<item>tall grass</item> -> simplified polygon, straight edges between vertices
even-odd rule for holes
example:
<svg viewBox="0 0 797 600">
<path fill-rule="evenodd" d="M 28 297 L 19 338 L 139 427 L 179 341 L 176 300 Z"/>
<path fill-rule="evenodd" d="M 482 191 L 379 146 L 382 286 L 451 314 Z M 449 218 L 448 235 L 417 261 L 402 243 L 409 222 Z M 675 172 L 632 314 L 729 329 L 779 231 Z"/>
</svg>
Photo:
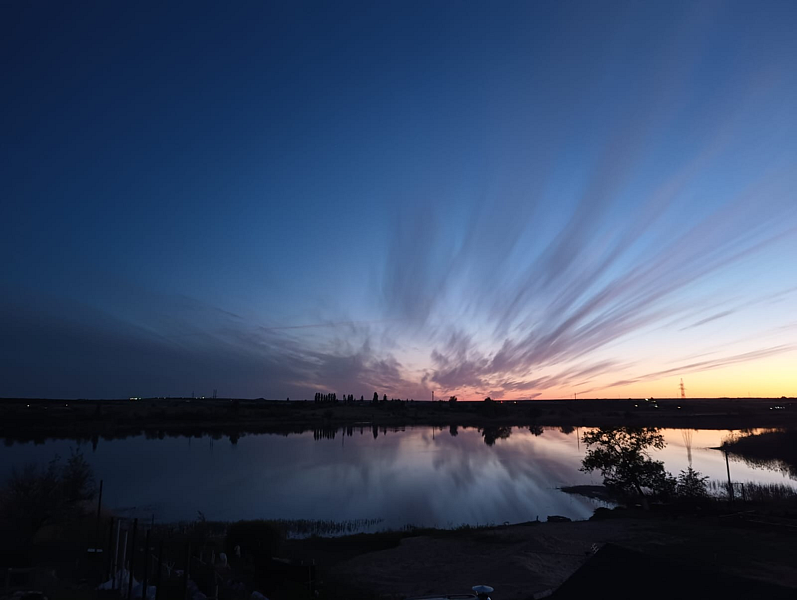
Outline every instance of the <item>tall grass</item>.
<svg viewBox="0 0 797 600">
<path fill-rule="evenodd" d="M 263 520 L 246 521 L 247 523 L 266 524 L 278 533 L 282 539 L 300 539 L 315 536 L 325 536 L 329 537 L 375 532 L 384 519 L 355 519 L 338 521 L 328 520 L 288 519 L 265 519 Z M 201 516 L 196 520 L 165 524 L 157 527 L 168 533 L 191 534 L 204 538 L 225 536 L 233 522 L 204 520 Z"/>
<path fill-rule="evenodd" d="M 374 531 L 383 521 L 383 519 L 354 519 L 338 521 L 328 520 L 315 520 L 299 519 L 295 520 L 277 519 L 268 521 L 282 533 L 285 538 L 302 538 L 316 536 L 337 536 Z"/>
<path fill-rule="evenodd" d="M 783 429 L 771 429 L 755 432 L 749 432 L 744 435 L 732 434 L 724 439 L 721 448 L 752 467 L 778 470 L 793 478 L 797 478 L 797 430 Z"/>
<path fill-rule="evenodd" d="M 747 482 L 734 482 L 733 489 L 734 497 L 747 502 L 766 503 L 783 501 L 797 499 L 797 489 L 789 485 L 780 483 L 758 483 L 749 481 Z M 728 481 L 712 480 L 707 483 L 707 485 L 710 495 L 718 499 L 722 499 L 728 497 Z"/>
</svg>

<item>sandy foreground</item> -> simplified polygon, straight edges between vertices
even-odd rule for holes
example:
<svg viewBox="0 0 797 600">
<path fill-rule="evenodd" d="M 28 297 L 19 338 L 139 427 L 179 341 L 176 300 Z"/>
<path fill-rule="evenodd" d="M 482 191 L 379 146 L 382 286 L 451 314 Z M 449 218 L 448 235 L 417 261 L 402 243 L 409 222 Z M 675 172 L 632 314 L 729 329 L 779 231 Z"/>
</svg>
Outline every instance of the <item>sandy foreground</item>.
<svg viewBox="0 0 797 600">
<path fill-rule="evenodd" d="M 797 559 L 792 552 L 797 539 L 797 529 L 731 519 L 699 519 L 624 519 L 523 525 L 437 537 L 425 536 L 403 539 L 398 547 L 361 555 L 335 566 L 334 574 L 365 590 L 392 596 L 469 593 L 472 585 L 485 584 L 495 588 L 494 600 L 529 599 L 556 588 L 590 558 L 594 546 L 612 542 L 625 547 L 694 566 L 797 588 Z"/>
</svg>

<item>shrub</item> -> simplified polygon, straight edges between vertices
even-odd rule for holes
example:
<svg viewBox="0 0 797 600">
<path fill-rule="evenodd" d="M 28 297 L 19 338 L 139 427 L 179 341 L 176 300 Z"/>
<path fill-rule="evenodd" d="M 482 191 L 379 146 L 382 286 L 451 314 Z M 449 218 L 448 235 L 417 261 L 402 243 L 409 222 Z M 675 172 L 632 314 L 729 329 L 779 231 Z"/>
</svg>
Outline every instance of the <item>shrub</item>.
<svg viewBox="0 0 797 600">
<path fill-rule="evenodd" d="M 239 521 L 230 525 L 227 531 L 225 546 L 229 556 L 233 556 L 235 547 L 240 546 L 242 555 L 249 555 L 260 559 L 273 557 L 278 550 L 282 539 L 282 535 L 278 527 L 266 520 L 253 520 L 249 521 Z"/>
<path fill-rule="evenodd" d="M 690 467 L 686 471 L 681 471 L 676 480 L 676 495 L 679 499 L 690 500 L 703 500 L 709 497 L 707 484 L 708 476 L 701 476 L 701 474 Z"/>
<path fill-rule="evenodd" d="M 6 482 L 5 489 L 0 496 L 0 523 L 6 534 L 19 537 L 26 544 L 45 525 L 69 522 L 81 516 L 85 511 L 85 504 L 95 496 L 94 477 L 90 466 L 79 451 L 72 451 L 67 463 L 62 465 L 57 455 L 44 469 L 34 464 L 25 465 L 21 470 L 15 468 Z"/>
</svg>

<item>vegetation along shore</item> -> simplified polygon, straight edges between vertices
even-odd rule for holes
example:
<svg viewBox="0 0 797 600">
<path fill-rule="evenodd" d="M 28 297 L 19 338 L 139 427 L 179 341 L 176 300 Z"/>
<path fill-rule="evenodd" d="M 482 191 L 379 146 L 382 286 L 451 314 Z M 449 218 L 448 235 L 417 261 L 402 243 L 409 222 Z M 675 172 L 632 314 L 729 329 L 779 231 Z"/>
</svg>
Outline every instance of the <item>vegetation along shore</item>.
<svg viewBox="0 0 797 600">
<path fill-rule="evenodd" d="M 106 400 L 0 399 L 0 436 L 7 441 L 34 441 L 49 438 L 90 439 L 94 436 L 111 438 L 142 434 L 155 435 L 212 435 L 233 436 L 248 433 L 296 433 L 323 428 L 365 424 L 380 427 L 433 426 L 461 426 L 470 427 L 503 426 L 564 425 L 591 427 L 616 425 L 716 429 L 784 428 L 797 426 L 797 401 L 793 399 L 614 399 L 499 401 L 486 400 L 481 402 L 392 400 L 383 395 L 379 400 L 315 401 L 168 398 L 162 399 Z"/>
</svg>

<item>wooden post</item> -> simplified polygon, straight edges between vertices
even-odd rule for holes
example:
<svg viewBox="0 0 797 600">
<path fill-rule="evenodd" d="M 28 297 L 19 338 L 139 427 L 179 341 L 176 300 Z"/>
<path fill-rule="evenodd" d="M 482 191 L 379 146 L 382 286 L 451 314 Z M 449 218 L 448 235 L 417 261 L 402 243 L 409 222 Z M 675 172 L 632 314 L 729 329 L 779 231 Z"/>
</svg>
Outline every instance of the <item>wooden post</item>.
<svg viewBox="0 0 797 600">
<path fill-rule="evenodd" d="M 128 591 L 127 596 L 128 600 L 132 599 L 133 579 L 133 572 L 135 563 L 136 547 L 137 525 L 137 517 L 134 521 L 131 540 L 130 557 L 128 579 Z"/>
<path fill-rule="evenodd" d="M 94 550 L 94 554 L 97 555 L 99 548 L 99 534 L 100 528 L 101 508 L 102 504 L 103 482 L 101 479 L 99 489 L 98 500 L 97 517 L 95 533 Z"/>
<path fill-rule="evenodd" d="M 144 572 L 142 586 L 142 598 L 145 599 L 147 598 L 147 589 L 149 569 L 150 555 L 150 535 L 151 531 L 149 528 L 146 533 L 145 540 L 145 557 Z"/>
<path fill-rule="evenodd" d="M 124 573 L 126 569 L 127 563 L 127 554 L 128 536 L 129 530 L 126 530 L 125 533 L 124 540 L 122 548 L 122 556 L 121 565 L 122 573 Z M 120 574 L 119 588 L 121 591 L 122 583 L 122 577 Z"/>
<path fill-rule="evenodd" d="M 159 545 L 158 562 L 158 569 L 156 577 L 156 600 L 159 600 L 161 596 L 162 565 L 164 541 L 162 538 Z"/>
<path fill-rule="evenodd" d="M 730 475 L 729 464 L 728 454 L 727 449 L 725 452 L 726 466 L 728 478 L 728 487 L 729 499 L 732 504 L 734 501 L 734 493 Z"/>
<path fill-rule="evenodd" d="M 112 589 L 115 589 L 116 583 L 116 577 L 118 569 L 118 561 L 119 541 L 121 530 L 121 518 L 117 522 L 117 527 L 115 548 L 113 557 L 112 578 Z"/>
<path fill-rule="evenodd" d="M 111 555 L 111 550 L 113 543 L 113 533 L 114 519 L 112 516 L 110 519 L 109 534 L 107 549 L 108 549 L 108 578 L 110 579 L 113 567 L 113 558 Z"/>
<path fill-rule="evenodd" d="M 181 597 L 183 600 L 187 600 L 187 588 L 189 576 L 190 561 L 191 553 L 191 546 L 190 542 L 186 542 L 186 557 L 184 574 L 183 581 L 183 591 Z"/>
</svg>

